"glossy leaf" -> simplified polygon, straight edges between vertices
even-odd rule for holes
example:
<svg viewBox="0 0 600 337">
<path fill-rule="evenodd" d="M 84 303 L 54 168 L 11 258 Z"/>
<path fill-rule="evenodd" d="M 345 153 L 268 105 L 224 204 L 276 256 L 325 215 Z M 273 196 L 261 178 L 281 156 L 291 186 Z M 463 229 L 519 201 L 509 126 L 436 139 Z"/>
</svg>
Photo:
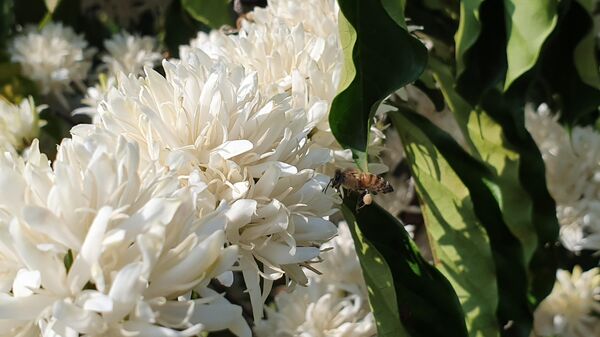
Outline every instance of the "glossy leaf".
<svg viewBox="0 0 600 337">
<path fill-rule="evenodd" d="M 458 31 L 457 31 L 455 36 L 456 46 L 457 73 L 459 77 L 465 70 L 466 66 L 466 62 L 465 60 L 467 51 L 476 43 L 481 31 L 481 25 L 479 12 L 479 8 L 484 0 L 463 0 L 460 4 L 460 18 Z"/>
<path fill-rule="evenodd" d="M 503 215 L 503 219 L 512 232 L 519 240 L 523 248 L 524 258 L 530 273 L 531 292 L 536 302 L 545 297 L 553 286 L 556 267 L 554 246 L 558 235 L 558 225 L 554 211 L 555 205 L 545 185 L 545 171 L 543 161 L 536 145 L 525 128 L 523 116 L 523 100 L 514 97 L 516 92 L 518 96 L 523 96 L 526 90 L 520 87 L 505 93 L 508 98 L 498 94 L 494 100 L 490 102 L 491 94 L 486 102 L 486 110 L 480 108 L 474 109 L 454 91 L 452 78 L 449 67 L 432 58 L 430 64 L 434 70 L 434 75 L 451 109 L 462 127 L 463 134 L 470 146 L 470 153 L 487 167 L 496 186 L 495 197 Z M 512 107 L 506 104 L 512 101 Z"/>
<path fill-rule="evenodd" d="M 461 18 L 459 29 L 456 35 L 456 49 L 457 71 L 459 82 L 459 91 L 473 104 L 477 103 L 482 94 L 502 81 L 504 91 L 518 78 L 534 67 L 546 41 L 555 28 L 558 19 L 557 8 L 558 0 L 541 0 L 537 1 L 521 0 L 466 0 L 461 3 Z"/>
<path fill-rule="evenodd" d="M 206 26 L 192 18 L 187 11 L 182 8 L 182 4 L 178 1 L 172 1 L 166 11 L 164 21 L 165 29 L 163 39 L 164 39 L 164 43 L 168 48 L 172 57 L 179 57 L 179 46 L 183 44 L 188 44 L 191 39 L 196 36 L 197 32 L 200 30 L 209 30 Z"/>
<path fill-rule="evenodd" d="M 507 67 L 505 17 L 499 14 L 504 12 L 504 6 L 501 0 L 463 0 L 461 14 L 465 13 L 460 23 L 456 36 L 456 65 L 457 69 L 456 86 L 458 92 L 472 105 L 476 105 L 487 90 L 501 87 L 506 74 Z"/>
<path fill-rule="evenodd" d="M 543 45 L 548 37 L 554 29 L 556 25 L 558 17 L 557 12 L 557 6 L 558 0 L 504 0 L 505 13 L 506 19 L 507 43 L 506 50 L 508 67 L 504 87 L 506 89 L 519 77 L 532 68 L 537 61 Z"/>
<path fill-rule="evenodd" d="M 385 1 L 385 6 L 379 1 L 339 0 L 341 12 L 339 23 L 341 36 L 341 43 L 344 49 L 346 69 L 340 92 L 333 102 L 329 118 L 331 129 L 337 140 L 343 147 L 351 149 L 357 162 L 364 171 L 367 167 L 366 155 L 368 140 L 370 118 L 382 100 L 400 87 L 417 79 L 425 67 L 427 56 L 425 47 L 402 27 L 398 25 L 403 10 L 401 1 Z M 350 68 L 350 59 L 354 67 Z"/>
<path fill-rule="evenodd" d="M 515 336 L 528 337 L 532 323 L 532 314 L 528 297 L 528 277 L 521 244 L 503 220 L 502 210 L 496 200 L 499 187 L 495 184 L 492 173 L 481 163 L 470 155 L 447 134 L 435 126 L 425 118 L 412 112 L 399 112 L 395 125 L 402 125 L 403 129 L 417 128 L 423 132 L 447 162 L 463 183 L 468 188 L 475 214 L 486 232 L 489 240 L 497 278 L 498 292 L 498 305 L 496 313 L 497 322 L 501 328 L 502 336 Z M 481 263 L 486 263 L 484 259 Z"/>
<path fill-rule="evenodd" d="M 544 53 L 541 60 L 541 69 L 538 82 L 543 91 L 548 92 L 546 100 L 552 102 L 561 113 L 561 122 L 571 125 L 576 124 L 593 124 L 599 116 L 597 108 L 600 104 L 600 88 L 596 86 L 598 76 L 598 70 L 595 51 L 589 40 L 593 30 L 593 21 L 588 11 L 577 1 L 572 0 L 560 2 L 559 10 L 561 14 L 556 31 Z M 554 103 L 550 100 L 559 97 Z"/>
<path fill-rule="evenodd" d="M 351 231 L 359 259 L 361 263 L 363 274 L 368 287 L 369 302 L 376 320 L 377 328 L 379 336 L 400 337 L 409 337 L 401 323 L 398 304 L 394 284 L 394 279 L 387 263 L 385 259 L 370 242 L 367 241 L 359 228 L 355 216 L 348 207 L 343 206 L 342 211 Z"/>
<path fill-rule="evenodd" d="M 217 29 L 224 25 L 234 25 L 231 9 L 231 0 L 181 0 L 181 4 L 190 15 L 197 20 L 210 27 Z"/>
<path fill-rule="evenodd" d="M 469 330 L 469 336 L 476 337 L 499 336 L 499 328 L 496 316 L 496 310 L 498 303 L 498 292 L 494 262 L 487 235 L 475 213 L 469 190 L 460 179 L 446 160 L 424 133 L 417 127 L 396 113 L 392 113 L 394 124 L 401 137 L 421 202 L 421 207 L 435 264 L 451 283 L 456 291 L 465 314 L 466 323 Z"/>
<path fill-rule="evenodd" d="M 425 337 L 447 336 L 450 331 L 453 336 L 460 337 L 467 336 L 463 313 L 453 288 L 445 277 L 434 267 L 424 260 L 401 223 L 393 216 L 374 203 L 355 212 L 356 195 L 349 195 L 344 200 L 343 212 L 351 230 L 363 272 L 369 291 L 370 302 L 373 307 L 378 326 L 379 336 L 398 336 Z M 398 328 L 398 318 L 403 329 Z M 398 307 L 394 310 L 393 306 L 394 302 Z M 395 294 L 395 299 L 388 298 Z"/>
<path fill-rule="evenodd" d="M 590 86 L 600 89 L 600 72 L 597 58 L 595 57 L 596 49 L 596 40 L 597 32 L 600 30 L 598 21 L 593 20 L 592 26 L 576 47 L 574 52 L 575 66 L 582 81 Z M 591 0 L 578 0 L 578 3 L 586 10 L 588 18 L 593 18 L 594 7 L 598 2 Z"/>
</svg>

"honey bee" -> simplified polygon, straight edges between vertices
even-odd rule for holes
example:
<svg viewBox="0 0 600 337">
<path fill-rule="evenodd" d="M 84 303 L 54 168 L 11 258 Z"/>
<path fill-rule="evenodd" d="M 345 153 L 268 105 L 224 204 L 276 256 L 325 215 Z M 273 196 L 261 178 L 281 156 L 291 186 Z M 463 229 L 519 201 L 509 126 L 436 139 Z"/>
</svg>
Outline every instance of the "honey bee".
<svg viewBox="0 0 600 337">
<path fill-rule="evenodd" d="M 372 195 L 376 195 L 379 193 L 388 193 L 393 191 L 393 188 L 390 183 L 383 178 L 374 174 L 357 170 L 358 169 L 349 168 L 343 171 L 337 168 L 334 176 L 327 185 L 324 191 L 330 186 L 343 193 L 340 187 L 344 188 L 351 191 L 355 191 L 360 193 L 363 198 L 359 201 L 363 205 L 358 205 L 357 209 L 372 203 Z"/>
<path fill-rule="evenodd" d="M 236 27 L 235 34 L 240 30 L 242 25 L 242 21 L 245 20 L 252 22 L 253 20 L 250 14 L 254 9 L 256 7 L 267 7 L 267 0 L 234 0 L 233 9 L 238 15 L 236 22 Z"/>
</svg>

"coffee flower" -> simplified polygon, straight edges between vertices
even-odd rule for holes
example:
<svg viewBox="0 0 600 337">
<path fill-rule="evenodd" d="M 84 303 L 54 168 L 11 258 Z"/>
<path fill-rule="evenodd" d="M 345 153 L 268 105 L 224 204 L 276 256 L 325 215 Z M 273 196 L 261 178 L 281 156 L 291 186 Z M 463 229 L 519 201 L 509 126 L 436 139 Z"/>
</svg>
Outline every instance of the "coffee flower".
<svg viewBox="0 0 600 337">
<path fill-rule="evenodd" d="M 116 86 L 116 78 L 112 76 L 107 76 L 101 72 L 98 83 L 93 86 L 87 88 L 85 95 L 81 102 L 84 105 L 72 111 L 72 115 L 83 114 L 92 118 L 93 123 L 96 123 L 98 119 L 98 107 L 102 101 L 106 99 L 107 95 L 111 88 Z"/>
<path fill-rule="evenodd" d="M 197 204 L 201 212 L 211 211 L 223 201 L 232 207 L 226 212 L 227 220 L 225 231 L 227 241 L 240 247 L 240 266 L 252 299 L 255 318 L 262 315 L 258 273 L 265 279 L 263 291 L 268 291 L 273 280 L 285 275 L 302 284 L 308 281 L 301 268 L 320 254 L 319 245 L 335 235 L 335 226 L 323 218 L 333 213 L 333 190 L 326 194 L 321 191 L 330 179 L 314 170 L 329 161 L 329 152 L 311 148 L 308 134 L 313 127 L 308 117 L 313 111 L 292 107 L 290 95 L 284 93 L 270 97 L 261 94 L 256 73 L 220 60 L 214 60 L 198 50 L 186 61 L 163 61 L 166 77 L 146 68 L 146 78 L 120 76 L 117 90 L 112 90 L 100 109 L 100 126 L 140 142 L 146 162 L 157 162 L 184 177 L 186 185 L 204 190 L 198 196 Z"/>
<path fill-rule="evenodd" d="M 320 276 L 312 273 L 308 287 L 297 287 L 291 292 L 281 291 L 275 298 L 275 306 L 266 308 L 267 316 L 265 320 L 258 321 L 254 330 L 259 337 L 268 337 L 272 336 L 283 337 L 303 336 L 310 337 L 370 337 L 375 336 L 377 332 L 374 318 L 370 310 L 367 298 L 367 289 L 363 277 L 350 232 L 346 223 L 342 221 L 339 225 L 339 235 L 326 245 L 331 249 L 323 254 L 324 262 L 317 266 L 321 272 Z"/>
<path fill-rule="evenodd" d="M 140 167 L 139 150 L 136 144 L 103 131 L 85 128 L 74 131 L 75 137 L 62 142 L 53 166 L 49 166 L 47 158 L 38 151 L 36 145 L 27 153 L 27 163 L 17 159 L 1 161 L 3 196 L 0 201 L 3 248 L 0 253 L 3 268 L 0 298 L 0 336 L 32 335 L 55 336 L 129 336 L 137 334 L 147 336 L 195 336 L 201 332 L 229 328 L 239 336 L 249 336 L 250 332 L 241 315 L 241 308 L 231 305 L 206 288 L 209 280 L 229 270 L 237 257 L 237 247 L 225 245 L 225 216 L 208 212 L 201 218 L 194 216 L 193 202 L 188 189 L 179 189 L 178 179 L 160 167 Z"/>
<path fill-rule="evenodd" d="M 310 136 L 315 146 L 328 149 L 339 167 L 349 167 L 354 165 L 349 151 L 342 151 L 331 132 L 328 121 L 328 115 L 331 105 L 340 85 L 343 68 L 343 53 L 340 41 L 337 23 L 338 8 L 335 1 L 323 0 L 296 1 L 291 0 L 272 0 L 266 8 L 257 8 L 246 15 L 251 21 L 244 21 L 238 34 L 228 35 L 220 31 L 202 32 L 187 46 L 180 47 L 180 54 L 184 61 L 192 50 L 199 48 L 213 58 L 224 58 L 233 63 L 241 65 L 256 72 L 261 91 L 268 96 L 280 93 L 291 93 L 293 107 L 301 107 L 313 112 L 308 117 L 313 124 L 313 129 Z"/>
<path fill-rule="evenodd" d="M 275 297 L 275 308 L 267 308 L 267 320 L 258 322 L 254 330 L 258 337 L 292 337 L 296 336 L 319 337 L 374 337 L 377 332 L 374 318 L 369 309 L 368 303 L 365 298 L 355 294 L 346 295 L 339 291 L 328 291 L 320 290 L 310 284 L 308 287 L 297 288 L 292 293 L 283 292 Z"/>
<path fill-rule="evenodd" d="M 38 135 L 41 127 L 46 123 L 39 119 L 39 113 L 47 106 L 36 106 L 32 98 L 25 99 L 19 104 L 13 104 L 1 98 L 0 99 L 0 149 L 13 149 L 18 151 L 22 150 L 30 144 Z"/>
<path fill-rule="evenodd" d="M 578 337 L 597 336 L 600 332 L 600 281 L 600 269 L 596 268 L 583 272 L 580 267 L 576 266 L 572 273 L 562 270 L 557 271 L 557 280 L 552 292 L 537 308 L 534 315 L 534 336 L 539 337 L 551 336 L 564 337 Z"/>
<path fill-rule="evenodd" d="M 91 58 L 95 52 L 93 48 L 88 48 L 88 43 L 82 36 L 75 33 L 70 27 L 66 27 L 59 23 L 48 23 L 39 32 L 36 27 L 30 26 L 26 28 L 24 33 L 14 39 L 9 49 L 12 61 L 20 63 L 24 75 L 37 83 L 39 91 L 43 94 L 54 93 L 59 95 L 63 92 L 73 91 L 70 86 L 72 82 L 84 89 L 83 82 L 86 78 L 91 65 Z"/>
<path fill-rule="evenodd" d="M 122 32 L 114 35 L 111 39 L 103 43 L 108 53 L 101 58 L 107 67 L 111 76 L 120 72 L 127 74 L 143 75 L 143 67 L 154 67 L 162 57 L 157 48 L 157 42 L 155 38 L 148 36 L 144 36 L 132 35 L 126 32 Z"/>
<path fill-rule="evenodd" d="M 539 148 L 545 163 L 548 188 L 557 205 L 557 216 L 561 226 L 560 231 L 560 239 L 566 248 L 573 251 L 579 251 L 583 249 L 600 250 L 600 201 L 598 197 L 600 193 L 600 134 L 592 126 L 584 127 L 576 126 L 569 132 L 562 127 L 546 106 L 542 105 L 537 112 L 529 110 L 526 115 L 528 128 Z"/>
</svg>

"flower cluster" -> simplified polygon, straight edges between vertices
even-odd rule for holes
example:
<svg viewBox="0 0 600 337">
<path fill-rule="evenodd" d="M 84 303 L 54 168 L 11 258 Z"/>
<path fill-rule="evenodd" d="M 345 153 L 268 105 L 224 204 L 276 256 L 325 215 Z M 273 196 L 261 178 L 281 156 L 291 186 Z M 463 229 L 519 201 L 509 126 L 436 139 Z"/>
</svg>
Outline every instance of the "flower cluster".
<svg viewBox="0 0 600 337">
<path fill-rule="evenodd" d="M 10 47 L 11 60 L 20 64 L 24 75 L 37 83 L 42 94 L 54 93 L 59 95 L 63 92 L 72 90 L 70 86 L 73 82 L 83 88 L 83 82 L 87 77 L 88 72 L 92 65 L 91 58 L 96 51 L 92 48 L 88 48 L 88 43 L 81 35 L 77 35 L 70 27 L 66 27 L 59 23 L 48 23 L 39 32 L 36 27 L 28 26 L 23 34 L 15 39 Z"/>
<path fill-rule="evenodd" d="M 600 269 L 596 268 L 583 272 L 580 267 L 576 266 L 571 273 L 562 269 L 557 271 L 557 281 L 552 292 L 537 308 L 534 315 L 534 327 L 533 336 L 538 337 L 554 336 L 563 337 L 583 337 L 600 335 Z"/>
<path fill-rule="evenodd" d="M 109 53 L 102 58 L 111 73 L 95 90 L 88 90 L 88 112 L 94 116 L 93 125 L 79 125 L 71 130 L 72 139 L 64 140 L 51 167 L 34 145 L 24 160 L 17 157 L 6 158 L 6 171 L 22 179 L 5 181 L 22 198 L 11 200 L 20 207 L 0 203 L 0 209 L 7 209 L 4 227 L 11 247 L 19 251 L 11 257 L 3 292 L 8 301 L 0 315 L 7 323 L 6 335 L 35 331 L 58 335 L 121 336 L 137 331 L 143 334 L 185 336 L 226 328 L 243 337 L 250 334 L 239 309 L 207 288 L 211 278 L 228 285 L 232 271 L 241 271 L 250 296 L 255 321 L 263 316 L 263 302 L 275 281 L 285 275 L 290 284 L 308 285 L 307 267 L 321 260 L 321 245 L 336 235 L 338 229 L 327 218 L 336 211 L 337 196 L 333 190 L 322 192 L 330 177 L 320 172 L 334 159 L 326 117 L 338 85 L 331 73 L 341 71 L 341 51 L 338 42 L 334 1 L 316 1 L 309 7 L 297 7 L 289 1 L 274 2 L 270 10 L 257 10 L 255 22 L 246 22 L 239 37 L 221 35 L 221 39 L 241 49 L 241 44 L 256 44 L 260 48 L 247 55 L 208 54 L 197 48 L 190 48 L 183 58 L 162 61 L 163 76 L 152 69 L 157 56 L 153 40 L 121 34 L 104 43 Z M 304 11 L 325 27 L 303 26 L 282 8 Z M 301 59 L 293 62 L 285 46 L 279 45 L 293 28 L 295 46 Z M 261 63 L 265 52 L 278 45 L 281 65 Z M 319 127 L 328 133 L 329 143 L 318 142 Z M 13 313 L 8 309 L 15 304 L 26 308 L 27 314 Z M 270 36 L 272 22 L 278 21 L 279 35 Z M 359 301 L 362 313 L 367 298 L 362 296 Z M 43 265 L 29 261 L 44 257 Z M 323 13 L 328 20 L 316 20 Z"/>
<path fill-rule="evenodd" d="M 136 35 L 132 35 L 126 32 L 122 32 L 114 35 L 111 39 L 104 41 L 104 45 L 107 50 L 106 54 L 102 56 L 103 64 L 98 67 L 98 71 L 102 72 L 98 76 L 99 81 L 96 85 L 88 88 L 82 101 L 84 106 L 74 110 L 72 114 L 85 114 L 91 117 L 96 123 L 98 115 L 98 106 L 101 101 L 105 99 L 109 89 L 116 86 L 117 76 L 121 74 L 143 75 L 143 71 L 144 67 L 153 67 L 158 64 L 162 56 L 158 51 L 156 39 L 148 36 L 141 37 Z M 103 72 L 108 70 L 108 74 Z"/>
<path fill-rule="evenodd" d="M 108 53 L 102 57 L 102 61 L 106 64 L 111 75 L 120 73 L 142 75 L 144 67 L 154 67 L 163 56 L 157 50 L 157 42 L 155 38 L 147 36 L 142 36 L 132 35 L 126 32 L 122 32 L 114 35 L 111 39 L 105 41 L 104 45 Z"/>
<path fill-rule="evenodd" d="M 335 226 L 322 218 L 333 214 L 333 193 L 321 193 L 330 178 L 314 171 L 330 160 L 329 152 L 311 148 L 308 134 L 313 127 L 306 116 L 311 112 L 291 107 L 291 96 L 283 94 L 265 98 L 260 92 L 256 73 L 220 60 L 213 60 L 196 50 L 196 56 L 184 61 L 163 62 L 166 78 L 147 68 L 145 78 L 123 77 L 119 79 L 118 88 L 110 92 L 99 109 L 101 126 L 141 143 L 143 161 L 150 163 L 156 162 L 181 176 L 184 184 L 199 190 L 197 204 L 204 212 L 215 209 L 223 201 L 233 207 L 227 213 L 228 223 L 225 229 L 227 240 L 240 246 L 240 265 L 253 301 L 256 317 L 261 316 L 257 260 L 262 264 L 261 275 L 267 280 L 266 285 L 286 273 L 291 279 L 302 284 L 308 282 L 300 266 L 318 257 L 320 251 L 318 246 L 335 235 Z"/>
<path fill-rule="evenodd" d="M 557 216 L 561 225 L 560 232 L 560 240 L 566 248 L 575 252 L 585 249 L 600 251 L 600 134 L 590 126 L 586 127 L 576 126 L 569 132 L 560 125 L 557 120 L 558 116 L 553 116 L 547 106 L 543 105 L 536 111 L 529 110 L 526 115 L 528 129 L 539 147 L 546 166 L 546 177 L 549 190 L 557 205 Z"/>
<path fill-rule="evenodd" d="M 339 81 L 335 75 L 341 72 L 341 52 L 337 30 L 335 1 L 319 1 L 303 4 L 287 1 L 273 1 L 268 8 L 256 10 L 249 14 L 253 21 L 244 23 L 238 35 L 227 35 L 216 30 L 208 35 L 201 32 L 193 47 L 181 48 L 182 60 L 163 61 L 164 77 L 146 67 L 145 78 L 121 75 L 117 79 L 117 86 L 107 94 L 106 99 L 99 107 L 98 124 L 139 143 L 146 162 L 157 162 L 180 175 L 183 185 L 205 190 L 197 195 L 196 205 L 204 212 L 215 209 L 222 201 L 232 207 L 227 213 L 226 237 L 229 243 L 239 246 L 239 267 L 242 272 L 252 300 L 254 318 L 262 317 L 262 294 L 268 293 L 273 281 L 284 275 L 291 281 L 305 285 L 308 281 L 302 269 L 320 256 L 319 246 L 335 235 L 336 227 L 326 219 L 335 211 L 336 197 L 333 192 L 321 193 L 330 178 L 320 173 L 333 157 L 332 149 L 315 139 L 319 129 L 323 127 L 330 138 L 326 145 L 331 145 L 333 139 L 327 125 L 327 115 Z M 303 26 L 291 12 L 300 12 L 305 16 L 313 16 L 316 26 Z M 264 279 L 261 290 L 259 274 Z"/>
<path fill-rule="evenodd" d="M 210 279 L 230 270 L 237 257 L 237 246 L 225 246 L 225 216 L 212 212 L 196 218 L 191 194 L 180 186 L 176 176 L 159 165 L 141 166 L 138 145 L 101 129 L 73 129 L 73 139 L 64 139 L 52 167 L 35 142 L 24 160 L 6 153 L 1 162 L 3 197 L 0 201 L 0 218 L 2 269 L 0 316 L 0 336 L 28 335 L 33 334 L 69 336 L 81 334 L 88 336 L 129 336 L 132 332 L 157 336 L 195 336 L 201 331 L 228 328 L 239 335 L 249 335 L 249 329 L 241 316 L 241 309 L 228 303 L 206 287 Z"/>
<path fill-rule="evenodd" d="M 309 112 L 308 119 L 314 126 L 310 136 L 314 146 L 329 150 L 337 168 L 354 167 L 351 151 L 340 148 L 331 132 L 328 121 L 328 113 L 341 81 L 343 66 L 343 56 L 337 23 L 337 14 L 339 10 L 334 0 L 286 1 L 271 1 L 267 8 L 257 8 L 245 16 L 251 21 L 243 21 L 238 34 L 228 35 L 222 31 L 199 32 L 196 38 L 191 41 L 189 46 L 180 46 L 181 59 L 186 60 L 194 50 L 200 49 L 212 58 L 224 59 L 257 73 L 258 84 L 263 95 L 290 94 L 293 108 L 303 108 Z M 374 164 L 369 171 L 381 174 L 386 169 Z M 329 174 L 333 174 L 333 165 L 321 170 Z M 375 134 L 371 139 L 375 147 L 379 145 Z M 378 153 L 375 149 L 369 153 Z"/>
<path fill-rule="evenodd" d="M 339 225 L 339 235 L 324 246 L 328 246 L 332 249 L 323 254 L 324 262 L 318 266 L 323 273 L 319 275 L 313 274 L 307 287 L 296 288 L 293 292 L 281 291 L 275 298 L 275 308 L 267 308 L 267 319 L 258 322 L 254 330 L 259 337 L 268 337 L 272 336 L 285 337 L 300 336 L 323 337 L 329 336 L 342 337 L 371 337 L 377 334 L 374 318 L 369 309 L 366 286 L 355 250 L 351 235 L 346 223 L 342 221 Z"/>
<path fill-rule="evenodd" d="M 40 127 L 44 125 L 44 121 L 40 120 L 39 113 L 46 107 L 43 105 L 36 107 L 32 97 L 24 100 L 18 105 L 13 104 L 3 99 L 0 99 L 0 149 L 3 151 L 20 151 L 26 148 L 38 135 Z"/>
</svg>

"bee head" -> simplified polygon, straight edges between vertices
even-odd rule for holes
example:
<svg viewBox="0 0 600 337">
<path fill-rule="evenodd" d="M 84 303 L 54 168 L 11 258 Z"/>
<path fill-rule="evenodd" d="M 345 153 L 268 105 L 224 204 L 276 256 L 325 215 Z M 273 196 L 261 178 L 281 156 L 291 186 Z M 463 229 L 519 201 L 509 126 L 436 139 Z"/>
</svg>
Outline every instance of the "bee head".
<svg viewBox="0 0 600 337">
<path fill-rule="evenodd" d="M 338 189 L 342 183 L 343 177 L 342 171 L 340 169 L 336 169 L 335 173 L 333 177 L 329 182 L 323 191 L 325 193 L 329 187 L 330 186 L 336 189 Z"/>
<path fill-rule="evenodd" d="M 343 174 L 341 170 L 340 169 L 336 169 L 334 176 L 331 180 L 331 182 L 330 182 L 332 187 L 338 189 L 341 185 L 343 182 Z"/>
</svg>

